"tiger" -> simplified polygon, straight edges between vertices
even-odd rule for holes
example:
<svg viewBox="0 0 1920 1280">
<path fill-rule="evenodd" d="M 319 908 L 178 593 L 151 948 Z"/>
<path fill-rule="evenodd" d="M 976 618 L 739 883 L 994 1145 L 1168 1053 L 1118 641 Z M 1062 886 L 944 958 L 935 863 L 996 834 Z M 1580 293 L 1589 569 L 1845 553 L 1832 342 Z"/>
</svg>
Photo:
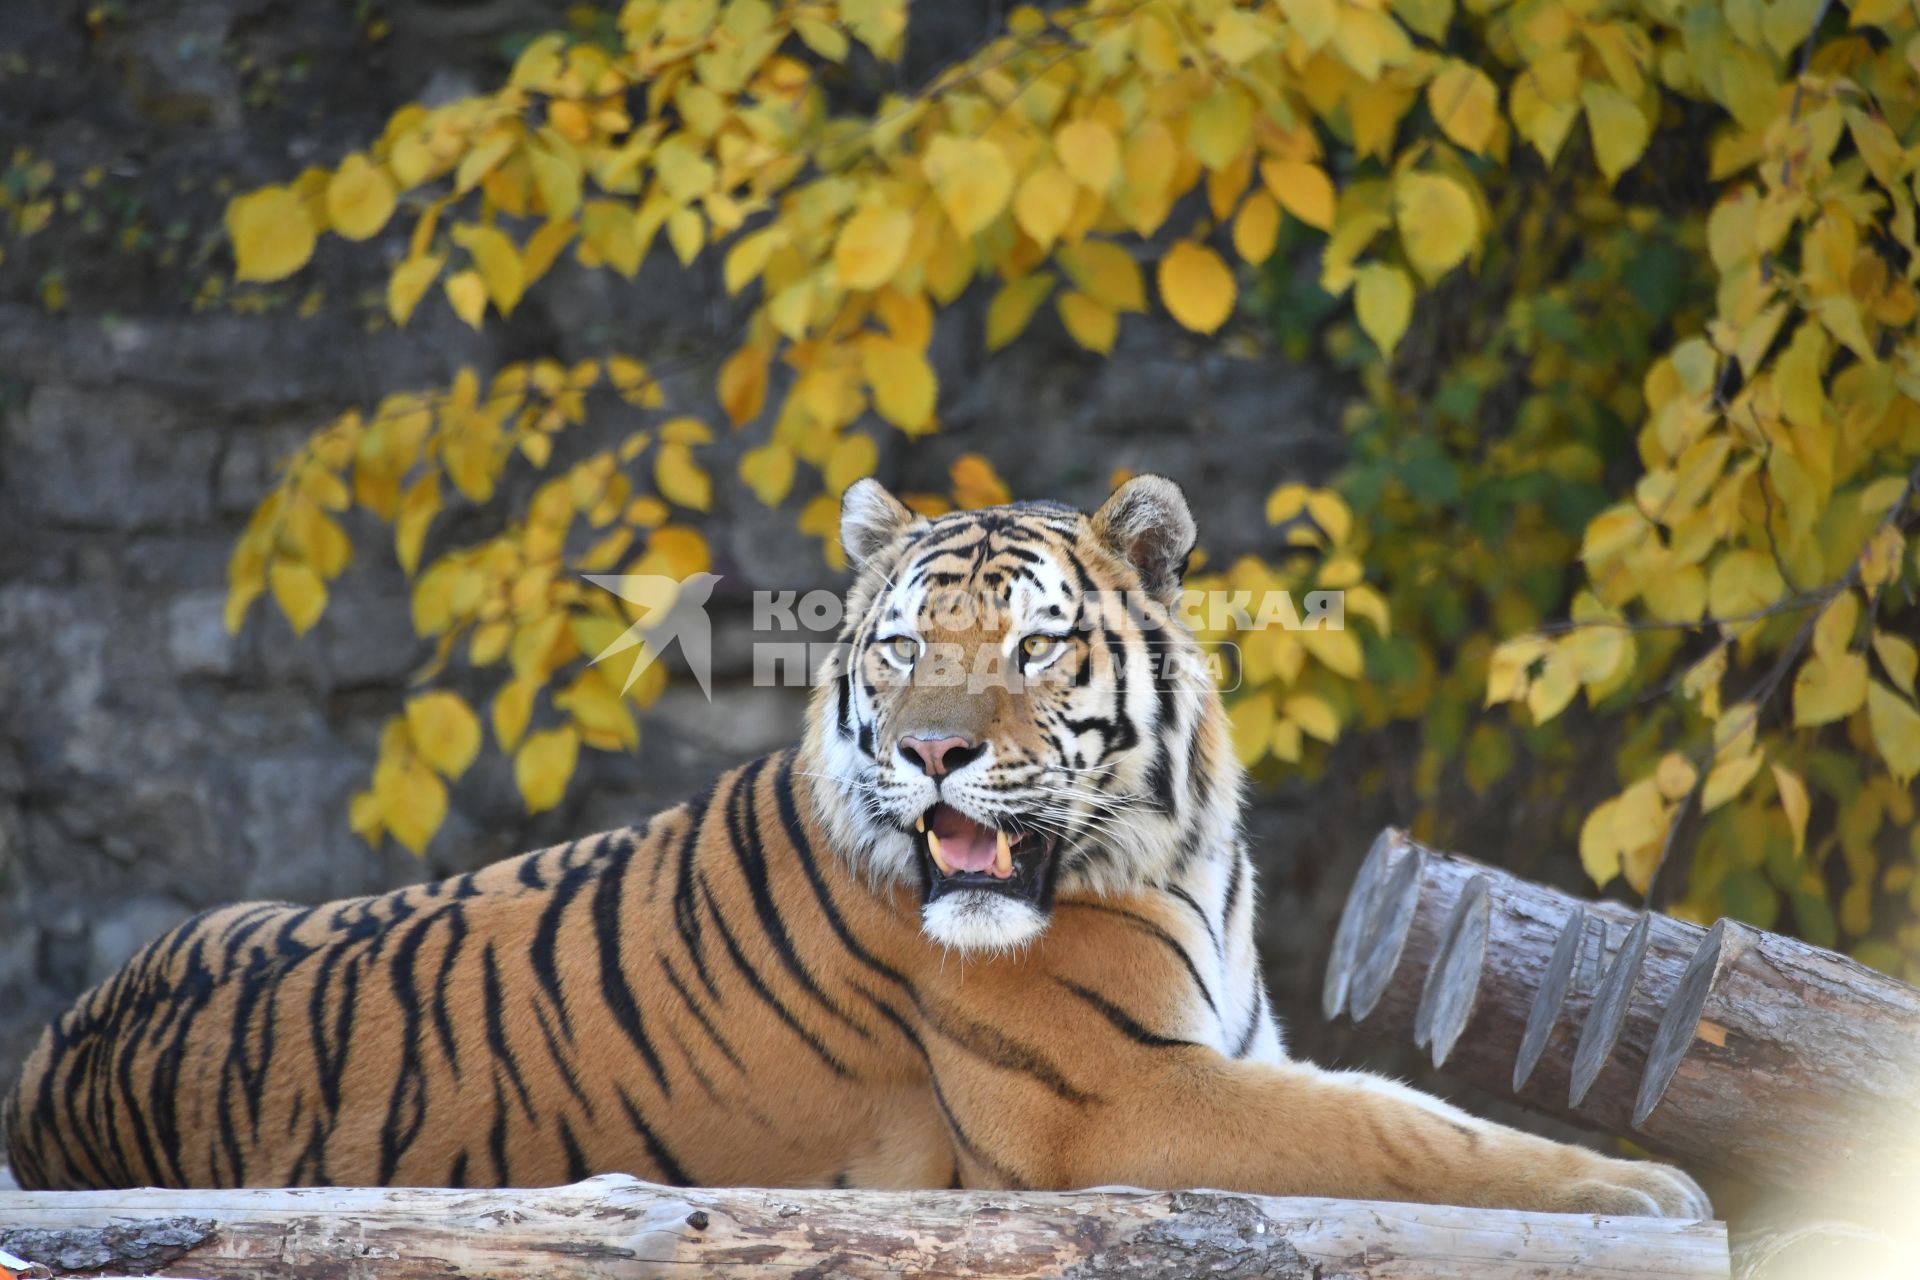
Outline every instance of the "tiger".
<svg viewBox="0 0 1920 1280">
<path fill-rule="evenodd" d="M 1604 1155 L 1498 1125 L 1380 1074 L 1323 1068 L 1289 1056 L 1255 952 L 1255 872 L 1241 825 L 1244 783 L 1215 679 L 1179 601 L 1197 528 L 1181 488 L 1152 475 L 1129 479 L 1092 513 L 1045 501 L 918 515 L 871 478 L 844 491 L 839 534 L 853 580 L 796 745 L 730 770 L 688 801 L 643 822 L 394 892 L 313 906 L 258 902 L 209 910 L 154 941 L 45 1030 L 3 1108 L 12 1167 L 23 1188 L 419 1185 L 478 1187 L 554 1185 L 614 1171 L 665 1184 L 791 1187 L 1053 1189 L 1124 1185 L 1600 1213 L 1710 1217 L 1704 1192 L 1679 1169 Z M 1086 607 L 1098 596 L 1141 605 Z"/>
</svg>

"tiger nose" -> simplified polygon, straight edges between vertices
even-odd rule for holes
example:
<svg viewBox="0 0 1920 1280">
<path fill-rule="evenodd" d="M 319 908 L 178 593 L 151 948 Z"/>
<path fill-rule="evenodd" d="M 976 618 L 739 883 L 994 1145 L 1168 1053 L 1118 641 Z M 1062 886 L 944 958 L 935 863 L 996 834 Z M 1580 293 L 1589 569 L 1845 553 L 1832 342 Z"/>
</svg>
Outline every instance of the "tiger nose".
<svg viewBox="0 0 1920 1280">
<path fill-rule="evenodd" d="M 933 738 L 906 736 L 899 741 L 900 754 L 927 775 L 938 777 L 958 769 L 979 755 L 981 748 L 964 737 L 956 736 Z"/>
</svg>

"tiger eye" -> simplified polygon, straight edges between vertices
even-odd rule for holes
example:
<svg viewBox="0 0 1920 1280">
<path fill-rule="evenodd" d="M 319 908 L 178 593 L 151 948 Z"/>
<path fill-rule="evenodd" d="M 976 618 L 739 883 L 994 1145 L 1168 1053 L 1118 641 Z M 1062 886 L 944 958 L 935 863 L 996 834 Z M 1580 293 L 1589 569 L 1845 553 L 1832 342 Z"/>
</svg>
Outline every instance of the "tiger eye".
<svg viewBox="0 0 1920 1280">
<path fill-rule="evenodd" d="M 1052 655 L 1062 643 L 1058 638 L 1041 634 L 1034 634 L 1024 638 L 1021 643 L 1022 652 L 1030 660 L 1040 660 Z"/>
<path fill-rule="evenodd" d="M 894 660 L 903 665 L 910 665 L 917 655 L 917 642 L 912 638 L 902 636 L 889 641 L 889 649 Z"/>
</svg>

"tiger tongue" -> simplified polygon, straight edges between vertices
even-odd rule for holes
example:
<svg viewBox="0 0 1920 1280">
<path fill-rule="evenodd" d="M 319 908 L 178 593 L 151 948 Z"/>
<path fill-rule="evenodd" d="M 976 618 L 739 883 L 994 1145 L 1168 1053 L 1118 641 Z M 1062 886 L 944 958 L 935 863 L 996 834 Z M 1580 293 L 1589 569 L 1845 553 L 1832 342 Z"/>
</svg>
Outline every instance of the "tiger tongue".
<svg viewBox="0 0 1920 1280">
<path fill-rule="evenodd" d="M 997 837 L 995 831 L 973 821 L 952 808 L 943 805 L 935 813 L 931 827 L 940 844 L 941 857 L 957 872 L 984 872 L 992 867 L 995 861 Z"/>
</svg>

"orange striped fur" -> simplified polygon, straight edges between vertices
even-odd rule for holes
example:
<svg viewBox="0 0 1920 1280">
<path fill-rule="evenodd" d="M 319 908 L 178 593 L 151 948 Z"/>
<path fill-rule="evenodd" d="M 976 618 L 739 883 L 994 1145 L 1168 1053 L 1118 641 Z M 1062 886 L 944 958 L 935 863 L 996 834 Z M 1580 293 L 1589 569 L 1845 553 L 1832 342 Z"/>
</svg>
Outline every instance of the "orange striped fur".
<svg viewBox="0 0 1920 1280">
<path fill-rule="evenodd" d="M 1240 780 L 1218 696 L 1202 676 L 1141 679 L 1151 646 L 1198 652 L 1183 627 L 1156 638 L 1124 620 L 1064 634 L 1042 615 L 1088 590 L 1127 589 L 1168 600 L 1194 537 L 1185 499 L 1167 481 L 1136 479 L 1091 517 L 1046 503 L 918 519 L 870 481 L 848 491 L 843 534 L 855 566 L 844 659 L 825 671 L 800 746 L 732 770 L 701 795 L 638 826 L 543 850 L 445 881 L 314 907 L 252 903 L 207 912 L 151 944 L 46 1031 L 3 1110 L 14 1172 L 27 1188 L 333 1184 L 540 1185 L 616 1170 L 670 1183 L 888 1187 L 1188 1186 L 1586 1211 L 1705 1214 L 1706 1200 L 1685 1176 L 1657 1164 L 1618 1161 L 1499 1127 L 1380 1077 L 1324 1071 L 1287 1058 L 1257 970 L 1251 864 L 1238 836 Z M 938 642 L 1075 677 L 1006 690 L 899 681 Z M 945 628 L 927 609 L 927 583 L 987 593 L 1009 607 L 1005 617 Z M 949 862 L 1007 832 L 1014 871 L 942 871 L 917 825 L 934 814 Z"/>
</svg>

